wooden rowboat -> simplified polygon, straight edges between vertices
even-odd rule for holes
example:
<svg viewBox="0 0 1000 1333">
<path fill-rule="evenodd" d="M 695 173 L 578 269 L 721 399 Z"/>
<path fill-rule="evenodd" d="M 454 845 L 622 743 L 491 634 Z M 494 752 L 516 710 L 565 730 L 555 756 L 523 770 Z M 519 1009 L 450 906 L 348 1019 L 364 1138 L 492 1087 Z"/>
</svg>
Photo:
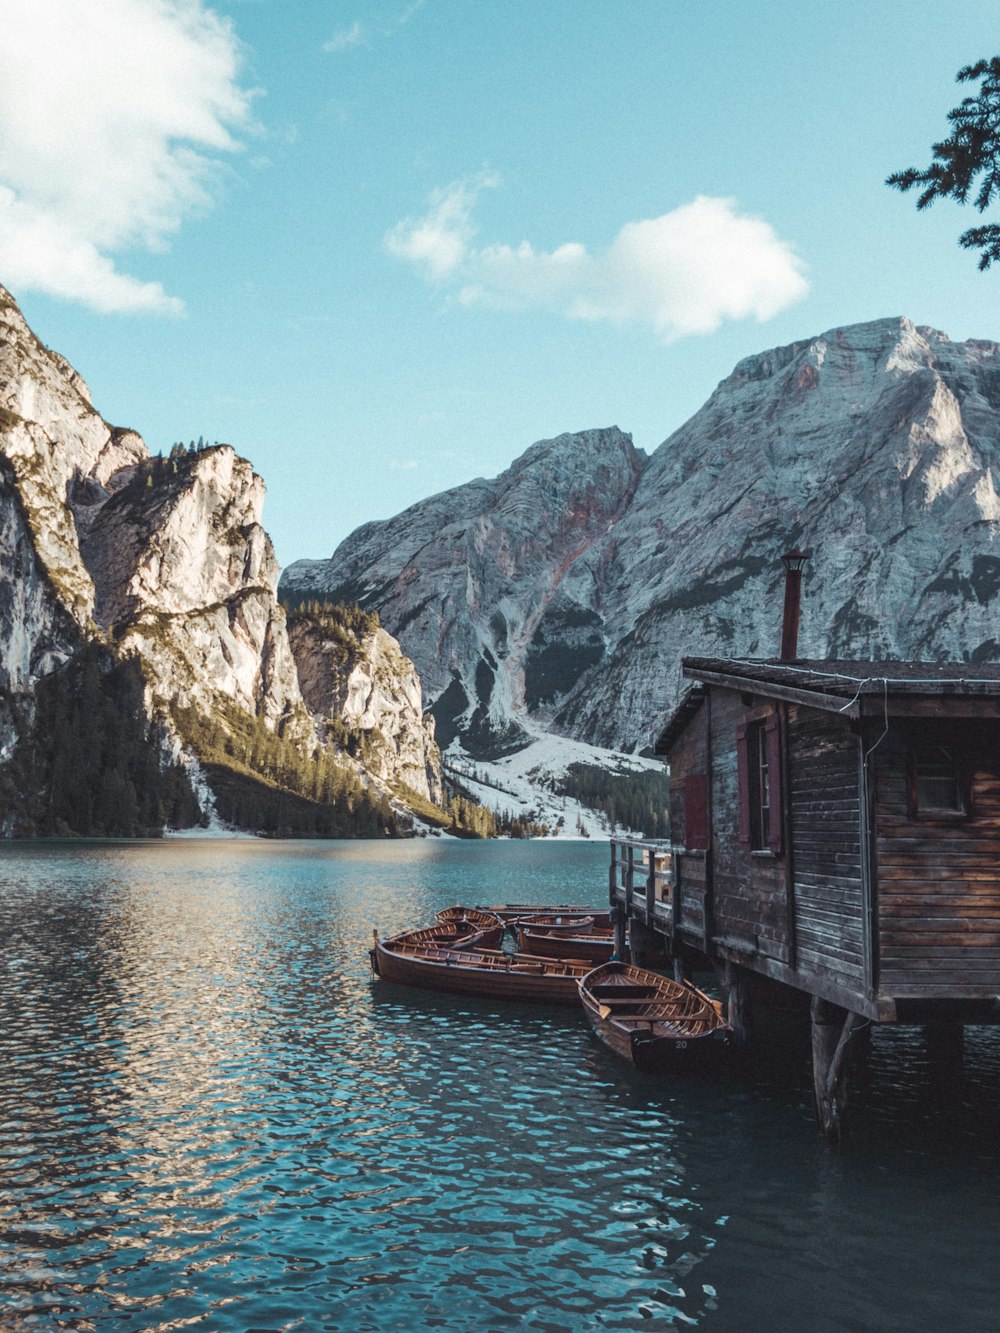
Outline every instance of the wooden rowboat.
<svg viewBox="0 0 1000 1333">
<path fill-rule="evenodd" d="M 517 918 L 514 924 L 515 933 L 524 928 L 536 931 L 545 931 L 553 934 L 574 935 L 590 933 L 596 927 L 593 914 L 573 915 L 565 913 L 541 913 Z"/>
<path fill-rule="evenodd" d="M 481 909 L 469 909 L 458 906 L 438 911 L 434 925 L 404 932 L 392 937 L 392 941 L 403 942 L 410 945 L 445 949 L 458 947 L 470 949 L 481 947 L 496 948 L 501 944 L 505 929 L 504 923 L 497 917 Z M 378 941 L 379 935 L 377 929 L 373 933 L 374 941 Z"/>
<path fill-rule="evenodd" d="M 594 965 L 611 960 L 615 950 L 614 934 L 609 930 L 603 931 L 592 928 L 578 934 L 567 934 L 542 928 L 533 928 L 520 921 L 516 929 L 517 948 L 523 953 L 562 958 L 576 958 L 588 960 Z"/>
<path fill-rule="evenodd" d="M 384 942 L 389 943 L 401 942 L 410 945 L 430 948 L 449 949 L 457 947 L 468 948 L 476 948 L 482 940 L 484 932 L 468 928 L 456 928 L 452 923 L 437 923 L 432 926 L 403 932 Z M 372 933 L 376 942 L 379 938 L 378 930 Z"/>
<path fill-rule="evenodd" d="M 589 916 L 593 918 L 595 925 L 603 928 L 611 925 L 610 912 L 581 905 L 551 904 L 522 904 L 508 903 L 484 907 L 480 909 L 495 914 L 509 924 L 526 917 L 542 916 L 557 916 L 578 918 Z"/>
<path fill-rule="evenodd" d="M 579 984 L 580 996 L 587 1017 L 598 1038 L 644 1073 L 664 1073 L 702 1067 L 716 1060 L 730 1031 L 720 1004 L 692 986 L 623 962 L 610 962 L 593 969 Z"/>
<path fill-rule="evenodd" d="M 399 937 L 393 940 L 377 941 L 371 951 L 372 969 L 382 980 L 432 990 L 497 999 L 572 1005 L 579 1003 L 578 983 L 590 969 L 590 964 L 576 960 L 551 959 L 492 951 L 461 949 L 442 949 L 409 943 Z"/>
<path fill-rule="evenodd" d="M 504 921 L 494 913 L 484 909 L 455 906 L 436 912 L 436 920 L 439 924 L 451 926 L 460 935 L 467 926 L 468 932 L 476 934 L 476 947 L 488 948 L 492 949 L 500 946 L 506 929 Z"/>
</svg>

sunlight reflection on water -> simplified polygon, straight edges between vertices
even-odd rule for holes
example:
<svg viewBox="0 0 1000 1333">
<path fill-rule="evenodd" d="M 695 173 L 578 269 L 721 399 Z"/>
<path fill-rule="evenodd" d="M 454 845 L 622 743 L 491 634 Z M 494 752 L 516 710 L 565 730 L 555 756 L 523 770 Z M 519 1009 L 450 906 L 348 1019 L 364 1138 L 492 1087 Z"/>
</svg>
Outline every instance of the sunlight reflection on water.
<svg viewBox="0 0 1000 1333">
<path fill-rule="evenodd" d="M 371 982 L 366 953 L 373 924 L 390 934 L 455 901 L 603 900 L 605 848 L 591 845 L 426 843 L 182 843 L 4 847 L 0 927 L 0 1328 L 279 1330 L 753 1328 L 832 1330 L 994 1328 L 998 1057 L 993 1033 L 970 1033 L 967 1085 L 946 1116 L 928 1105 L 920 1034 L 877 1033 L 851 1153 L 836 1159 L 815 1141 L 805 1068 L 666 1084 L 636 1077 L 592 1041 L 578 1013 L 432 996 Z"/>
</svg>

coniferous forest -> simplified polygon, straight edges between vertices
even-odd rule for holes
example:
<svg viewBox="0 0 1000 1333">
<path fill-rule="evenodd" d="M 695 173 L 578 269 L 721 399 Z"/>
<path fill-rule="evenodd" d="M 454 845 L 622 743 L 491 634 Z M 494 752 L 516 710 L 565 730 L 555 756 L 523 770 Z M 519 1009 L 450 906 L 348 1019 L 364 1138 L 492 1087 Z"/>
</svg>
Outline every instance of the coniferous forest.
<svg viewBox="0 0 1000 1333">
<path fill-rule="evenodd" d="M 578 762 L 570 765 L 565 775 L 555 786 L 554 790 L 606 815 L 612 829 L 620 826 L 643 833 L 647 838 L 669 838 L 669 784 L 666 770 L 611 774 L 595 765 Z"/>
<path fill-rule="evenodd" d="M 221 719 L 209 718 L 193 709 L 173 708 L 173 719 L 177 729 L 198 756 L 215 798 L 216 808 L 221 819 L 248 830 L 279 836 L 360 837 L 396 836 L 403 831 L 388 799 L 366 788 L 353 770 L 340 763 L 330 749 L 322 746 L 311 753 L 235 707 L 228 710 Z"/>
<path fill-rule="evenodd" d="M 39 681 L 33 722 L 20 718 L 22 739 L 9 763 L 0 772 L 0 805 L 7 831 L 22 835 L 105 837 L 159 836 L 165 828 L 186 829 L 201 821 L 202 812 L 184 767 L 166 757 L 163 729 L 147 719 L 142 672 L 137 658 L 116 659 L 105 646 L 93 641 L 84 645 L 69 664 Z M 366 789 L 355 773 L 322 747 L 311 754 L 233 707 L 221 721 L 175 705 L 173 721 L 176 730 L 198 757 L 221 820 L 247 830 L 275 836 L 382 837 L 404 832 L 387 798 Z"/>
<path fill-rule="evenodd" d="M 115 659 L 103 645 L 89 641 L 66 666 L 39 681 L 33 725 L 0 775 L 0 801 L 5 812 L 18 811 L 16 831 L 45 835 L 126 837 L 159 835 L 165 825 L 181 828 L 197 823 L 200 809 L 182 765 L 165 762 L 158 729 L 150 724 L 143 706 L 143 678 L 136 658 Z"/>
</svg>

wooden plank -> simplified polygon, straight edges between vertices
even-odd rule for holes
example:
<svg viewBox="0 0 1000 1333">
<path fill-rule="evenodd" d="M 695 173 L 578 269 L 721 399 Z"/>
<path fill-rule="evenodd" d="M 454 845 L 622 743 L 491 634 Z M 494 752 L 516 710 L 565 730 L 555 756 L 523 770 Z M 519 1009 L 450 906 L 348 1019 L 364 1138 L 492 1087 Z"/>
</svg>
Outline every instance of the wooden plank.
<svg viewBox="0 0 1000 1333">
<path fill-rule="evenodd" d="M 969 965 L 965 960 L 955 958 L 940 960 L 906 960 L 902 962 L 892 957 L 886 959 L 884 974 L 887 986 L 891 977 L 893 990 L 903 984 L 925 985 L 937 981 L 950 985 L 989 985 L 994 987 L 993 996 L 1000 992 L 1000 960 L 994 955 L 992 959 Z"/>
<path fill-rule="evenodd" d="M 890 719 L 913 718 L 918 719 L 925 718 L 937 720 L 944 718 L 979 720 L 985 721 L 1000 718 L 1000 699 L 988 697 L 991 691 L 989 687 L 974 688 L 967 684 L 963 684 L 963 696 L 948 697 L 943 693 L 926 692 L 926 697 L 901 697 L 895 693 L 900 686 L 893 684 L 891 688 L 888 710 Z M 881 695 L 877 698 L 868 697 L 864 700 L 863 713 L 876 720 L 884 716 L 883 701 Z M 994 693 L 998 687 L 995 683 L 991 686 Z"/>
<path fill-rule="evenodd" d="M 798 922 L 797 931 L 800 941 L 813 940 L 817 947 L 828 947 L 832 949 L 860 947 L 861 938 L 860 919 L 848 921 L 842 917 L 831 915 L 825 919 L 814 915 L 801 916 Z"/>
<path fill-rule="evenodd" d="M 860 904 L 861 898 L 860 876 L 839 874 L 814 874 L 808 870 L 803 870 L 797 875 L 796 892 L 804 903 L 825 901 L 838 904 L 842 909 L 850 911 L 852 905 Z"/>
<path fill-rule="evenodd" d="M 882 896 L 883 916 L 923 918 L 937 915 L 971 917 L 1000 920 L 1000 903 L 994 895 L 985 900 L 958 893 L 923 892 L 918 896 L 914 895 L 898 896 Z"/>
<path fill-rule="evenodd" d="M 728 690 L 805 705 L 809 707 L 841 714 L 846 718 L 859 716 L 858 703 L 840 697 L 763 682 L 725 673 L 692 668 L 684 668 L 684 675 L 689 678 L 698 679 L 708 684 L 723 686 Z"/>
<path fill-rule="evenodd" d="M 841 941 L 826 938 L 818 939 L 810 932 L 800 930 L 797 934 L 796 944 L 802 963 L 802 968 L 807 972 L 815 971 L 819 968 L 828 967 L 837 971 L 860 975 L 863 963 L 861 937 L 847 938 Z M 811 963 L 806 967 L 806 959 L 811 959 Z"/>
<path fill-rule="evenodd" d="M 802 852 L 797 861 L 797 879 L 810 878 L 817 881 L 824 880 L 829 873 L 845 880 L 860 880 L 860 849 L 857 844 L 851 845 L 845 842 L 838 842 L 825 849 L 809 848 Z"/>
<path fill-rule="evenodd" d="M 924 956 L 931 959 L 937 956 L 945 957 L 951 954 L 967 953 L 971 956 L 981 957 L 992 953 L 1000 960 L 1000 931 L 970 932 L 964 929 L 954 929 L 954 923 L 945 923 L 942 928 L 929 931 L 914 931 L 904 934 L 884 930 L 881 932 L 887 952 L 893 952 L 899 956 Z"/>
<path fill-rule="evenodd" d="M 897 982 L 886 981 L 885 988 L 896 1000 L 991 1000 L 997 988 L 995 983 L 991 985 L 985 982 L 979 984 L 967 985 L 957 981 L 938 985 L 931 983 L 922 986 L 908 979 L 901 979 Z"/>
<path fill-rule="evenodd" d="M 833 913 L 810 912 L 800 914 L 798 928 L 800 938 L 813 937 L 818 943 L 827 940 L 833 945 L 840 942 L 850 941 L 859 942 L 862 938 L 859 918 L 850 921 L 841 914 Z"/>
<path fill-rule="evenodd" d="M 809 976 L 804 976 L 801 964 L 795 971 L 779 960 L 760 957 L 751 960 L 741 951 L 721 943 L 717 945 L 719 956 L 747 967 L 752 971 L 782 982 L 808 994 L 819 995 L 823 998 L 879 1021 L 895 1021 L 895 1006 L 890 995 L 871 996 L 864 994 L 857 980 L 843 979 L 834 973 L 819 969 Z"/>
</svg>

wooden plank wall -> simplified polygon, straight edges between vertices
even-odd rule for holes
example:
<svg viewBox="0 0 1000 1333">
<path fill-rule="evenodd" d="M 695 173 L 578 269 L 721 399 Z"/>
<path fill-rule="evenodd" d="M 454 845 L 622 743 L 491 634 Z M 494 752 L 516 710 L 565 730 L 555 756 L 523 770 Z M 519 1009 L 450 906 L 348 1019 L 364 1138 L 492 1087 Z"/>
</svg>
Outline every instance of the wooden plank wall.
<svg viewBox="0 0 1000 1333">
<path fill-rule="evenodd" d="M 858 742 L 846 719 L 827 712 L 791 705 L 789 709 L 789 768 L 794 884 L 794 909 L 797 971 L 804 977 L 821 976 L 860 992 L 864 978 L 862 921 L 863 891 L 860 834 L 860 787 Z"/>
<path fill-rule="evenodd" d="M 670 817 L 671 841 L 678 853 L 674 861 L 679 892 L 679 919 L 682 936 L 700 948 L 704 942 L 706 861 L 705 851 L 680 852 L 685 845 L 684 779 L 691 774 L 707 773 L 706 727 L 706 713 L 704 705 L 693 718 L 671 749 L 670 762 Z"/>
<path fill-rule="evenodd" d="M 813 977 L 860 995 L 864 984 L 858 742 L 844 717 L 790 704 L 787 714 L 788 740 L 784 790 L 790 803 L 791 851 L 794 882 L 792 912 L 787 899 L 788 853 L 751 852 L 740 846 L 736 757 L 736 727 L 768 716 L 778 705 L 758 697 L 748 702 L 736 690 L 712 689 L 712 733 L 713 941 L 738 950 L 752 969 L 755 957 L 793 965 L 806 991 Z M 684 777 L 707 770 L 705 710 L 695 716 L 671 749 L 671 839 L 677 849 L 684 846 Z M 705 854 L 680 852 L 677 857 L 683 934 L 700 947 L 704 928 Z M 794 921 L 794 951 L 790 948 L 789 924 Z"/>
<path fill-rule="evenodd" d="M 776 706 L 768 700 L 745 706 L 737 692 L 725 689 L 712 689 L 713 916 L 713 936 L 718 942 L 783 962 L 789 961 L 788 918 L 784 858 L 765 852 L 749 852 L 739 845 L 739 806 L 736 758 L 736 733 L 738 725 L 766 717 Z"/>
<path fill-rule="evenodd" d="M 993 718 L 937 724 L 913 721 L 896 724 L 874 752 L 877 799 L 878 915 L 882 990 L 902 998 L 979 998 L 1000 994 L 1000 725 Z M 966 762 L 972 810 L 966 819 L 909 816 L 907 802 L 907 741 L 922 736 L 959 752 Z"/>
</svg>

